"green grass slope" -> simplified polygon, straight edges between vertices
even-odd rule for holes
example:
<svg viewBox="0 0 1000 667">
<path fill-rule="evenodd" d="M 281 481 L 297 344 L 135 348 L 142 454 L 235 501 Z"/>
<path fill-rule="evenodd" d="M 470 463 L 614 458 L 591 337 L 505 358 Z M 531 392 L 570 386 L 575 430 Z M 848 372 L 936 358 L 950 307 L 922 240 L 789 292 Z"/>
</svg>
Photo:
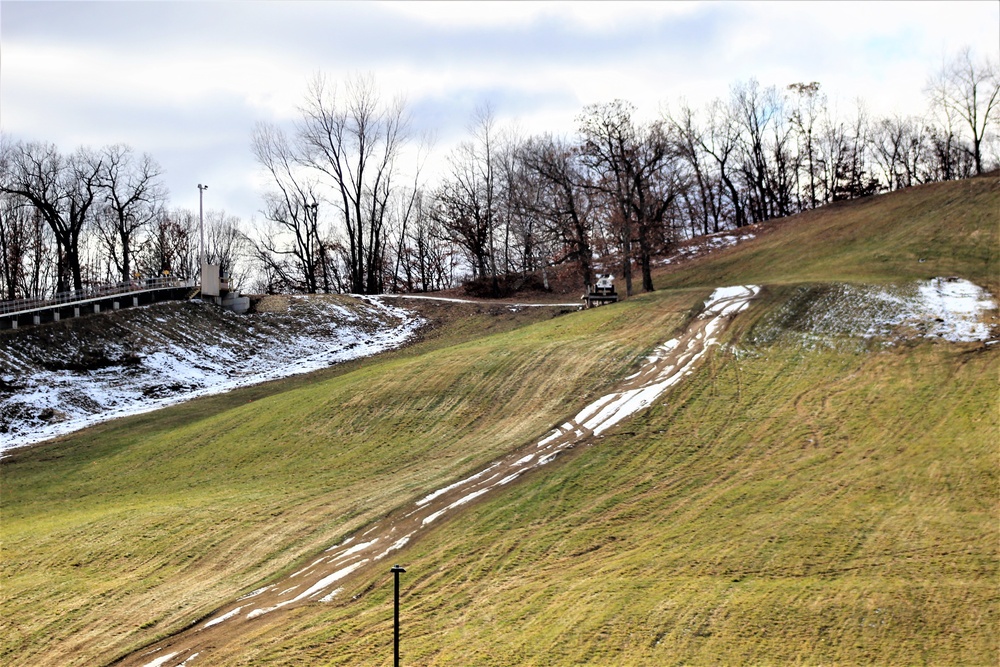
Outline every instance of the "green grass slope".
<svg viewBox="0 0 1000 667">
<path fill-rule="evenodd" d="M 35 448 L 18 450 L 2 463 L 3 606 L 0 660 L 19 659 L 34 665 L 95 665 L 180 628 L 272 574 L 287 569 L 380 515 L 538 436 L 624 372 L 684 319 L 693 299 L 687 294 L 656 311 L 639 304 L 553 319 L 540 325 L 450 345 L 439 336 L 414 348 L 306 380 L 297 378 L 114 422 Z M 466 337 L 468 322 L 460 322 L 458 338 Z"/>
<path fill-rule="evenodd" d="M 743 282 L 753 282 L 770 284 L 832 281 L 880 283 L 959 275 L 989 289 L 994 294 L 1000 293 L 1000 271 L 997 264 L 1000 251 L 1000 179 L 995 175 L 961 181 L 930 184 L 879 196 L 844 202 L 758 226 L 757 239 L 697 262 L 694 267 L 687 264 L 661 275 L 655 282 L 658 289 L 698 285 L 721 285 Z"/>
<path fill-rule="evenodd" d="M 748 345 L 745 332 L 739 349 L 719 353 L 665 400 L 553 470 L 539 475 L 496 500 L 476 506 L 400 557 L 404 565 L 404 664 L 425 665 L 680 665 L 684 664 L 995 665 L 998 657 L 997 472 L 996 353 L 938 343 L 885 351 L 806 351 L 782 344 Z M 336 603 L 236 648 L 259 664 L 391 665 L 391 581 L 386 573 L 347 589 Z M 770 294 L 770 305 L 783 301 L 782 290 Z M 767 304 L 759 305 L 755 317 L 767 318 Z"/>
<path fill-rule="evenodd" d="M 999 657 L 997 410 L 998 347 L 913 340 L 891 347 L 846 341 L 814 348 L 804 345 L 781 307 L 801 295 L 799 283 L 904 281 L 941 275 L 960 275 L 997 291 L 998 178 L 917 188 L 776 223 L 752 242 L 658 277 L 660 293 L 479 338 L 465 325 L 458 340 L 438 338 L 400 353 L 316 376 L 232 393 L 109 424 L 0 461 L 2 478 L 0 662 L 39 665 L 100 664 L 192 622 L 395 507 L 468 472 L 545 432 L 633 369 L 639 357 L 678 328 L 714 285 L 754 282 L 768 285 L 760 300 L 735 323 L 729 342 L 657 405 L 493 498 L 484 499 L 397 555 L 404 574 L 404 663 L 425 665 L 914 664 L 994 665 Z M 359 577 L 332 603 L 301 607 L 281 628 L 266 624 L 212 656 L 215 664 L 391 665 L 391 580 L 387 572 Z"/>
</svg>

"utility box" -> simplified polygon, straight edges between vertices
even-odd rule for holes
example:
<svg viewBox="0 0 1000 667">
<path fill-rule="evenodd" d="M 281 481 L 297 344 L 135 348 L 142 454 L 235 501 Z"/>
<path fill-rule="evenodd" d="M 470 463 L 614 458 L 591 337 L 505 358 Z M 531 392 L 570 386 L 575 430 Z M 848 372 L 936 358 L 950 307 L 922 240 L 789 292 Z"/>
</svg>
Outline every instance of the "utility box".
<svg viewBox="0 0 1000 667">
<path fill-rule="evenodd" d="M 202 296 L 209 296 L 216 297 L 220 296 L 220 265 L 204 263 L 201 266 L 201 292 Z"/>
</svg>

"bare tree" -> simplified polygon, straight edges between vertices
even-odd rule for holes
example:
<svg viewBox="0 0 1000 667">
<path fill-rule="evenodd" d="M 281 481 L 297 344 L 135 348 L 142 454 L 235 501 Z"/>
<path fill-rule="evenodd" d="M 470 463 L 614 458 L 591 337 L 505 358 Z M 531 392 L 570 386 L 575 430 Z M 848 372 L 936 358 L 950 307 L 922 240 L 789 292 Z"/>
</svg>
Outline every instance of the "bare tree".
<svg viewBox="0 0 1000 667">
<path fill-rule="evenodd" d="M 790 214 L 790 193 L 794 176 L 790 172 L 793 165 L 789 153 L 789 129 L 786 123 L 782 100 L 774 87 L 762 88 L 754 78 L 747 82 L 737 84 L 732 88 L 730 109 L 732 122 L 738 127 L 737 157 L 751 220 L 757 222 Z"/>
<path fill-rule="evenodd" d="M 457 263 L 456 254 L 448 234 L 431 214 L 423 193 L 417 190 L 406 202 L 405 224 L 397 251 L 395 281 L 399 291 L 416 292 L 426 292 L 452 287 Z"/>
<path fill-rule="evenodd" d="M 685 103 L 676 114 L 667 113 L 666 117 L 674 152 L 687 167 L 687 175 L 688 187 L 682 188 L 681 195 L 685 200 L 689 211 L 691 235 L 715 233 L 721 230 L 723 223 L 723 194 L 720 180 L 713 171 L 710 151 L 705 149 L 706 141 L 706 130 L 698 121 L 694 110 Z"/>
<path fill-rule="evenodd" d="M 796 83 L 789 85 L 788 89 L 796 95 L 796 106 L 790 117 L 792 125 L 797 131 L 798 152 L 800 156 L 799 163 L 800 170 L 804 171 L 807 185 L 808 197 L 799 196 L 802 207 L 811 209 L 816 207 L 820 201 L 818 195 L 818 168 L 816 150 L 816 131 L 821 112 L 826 103 L 825 96 L 820 93 L 820 83 L 815 81 L 808 83 Z"/>
<path fill-rule="evenodd" d="M 197 276 L 198 228 L 199 224 L 198 215 L 187 209 L 175 209 L 168 212 L 161 209 L 152 222 L 148 225 L 145 239 L 136 256 L 136 266 L 141 274 L 149 276 L 171 275 L 184 280 Z"/>
<path fill-rule="evenodd" d="M 873 161 L 883 176 L 887 189 L 894 190 L 911 186 L 925 181 L 927 145 L 922 124 L 919 119 L 895 115 L 877 120 L 872 131 Z"/>
<path fill-rule="evenodd" d="M 58 247 L 57 270 L 57 291 L 82 290 L 81 239 L 99 191 L 99 176 L 102 165 L 100 157 L 88 149 L 81 148 L 68 157 L 63 156 L 53 144 L 30 142 L 17 144 L 10 153 L 10 177 L 0 184 L 5 193 L 22 197 L 31 203 L 40 213 L 53 232 Z"/>
<path fill-rule="evenodd" d="M 42 298 L 50 286 L 52 259 L 51 244 L 51 233 L 36 209 L 20 198 L 7 195 L 0 195 L 0 291 L 5 299 L 32 298 Z"/>
<path fill-rule="evenodd" d="M 845 200 L 868 196 L 877 193 L 882 187 L 879 181 L 872 173 L 869 154 L 872 146 L 870 117 L 862 101 L 858 100 L 853 125 L 844 137 L 845 141 L 841 146 L 841 153 L 834 175 L 832 196 L 833 200 Z"/>
<path fill-rule="evenodd" d="M 996 118 L 1000 104 L 1000 70 L 996 62 L 988 59 L 976 60 L 970 48 L 965 48 L 950 61 L 945 63 L 939 72 L 932 76 L 926 87 L 932 106 L 939 114 L 948 118 L 957 118 L 971 134 L 971 153 L 977 175 L 984 171 L 982 149 L 984 140 L 991 127 L 997 124 Z"/>
<path fill-rule="evenodd" d="M 317 182 L 304 171 L 305 160 L 281 130 L 271 125 L 261 123 L 256 126 L 253 137 L 252 148 L 255 158 L 269 175 L 273 189 L 264 195 L 265 205 L 264 215 L 271 225 L 257 241 L 259 259 L 273 264 L 271 269 L 281 275 L 285 284 L 296 291 L 315 293 L 322 287 L 329 290 L 328 274 L 324 270 L 326 265 L 325 248 L 319 223 Z"/>
<path fill-rule="evenodd" d="M 45 246 L 38 236 L 32 234 L 32 230 L 40 227 L 38 214 L 24 198 L 10 194 L 0 186 L 0 293 L 7 300 L 41 296 L 38 289 L 32 290 L 31 277 L 33 267 L 36 277 L 41 265 L 36 262 L 32 268 L 33 251 Z M 0 183 L 7 183 L 12 177 L 11 162 L 14 146 L 5 135 L 0 135 Z M 37 279 L 34 286 L 38 287 Z"/>
<path fill-rule="evenodd" d="M 389 217 L 390 237 L 394 236 L 392 266 L 389 276 L 392 291 L 414 291 L 413 283 L 412 249 L 409 243 L 414 239 L 410 232 L 415 226 L 419 228 L 416 237 L 422 240 L 428 214 L 424 192 L 421 186 L 421 172 L 423 160 L 426 156 L 424 151 L 429 148 L 429 142 L 422 142 L 417 152 L 417 166 L 412 175 L 411 187 L 405 188 L 397 188 L 391 196 L 393 211 Z M 422 282 L 421 291 L 427 291 L 426 282 Z"/>
<path fill-rule="evenodd" d="M 589 194 L 594 190 L 588 181 L 578 148 L 548 135 L 527 142 L 520 151 L 520 159 L 529 173 L 533 173 L 537 178 L 535 196 L 522 203 L 531 214 L 539 219 L 548 235 L 564 248 L 557 261 L 575 261 L 579 269 L 581 286 L 592 284 L 593 280 L 591 235 L 593 224 L 593 203 Z"/>
<path fill-rule="evenodd" d="M 735 227 L 739 228 L 748 224 L 744 201 L 745 195 L 735 182 L 737 143 L 739 139 L 739 127 L 732 119 L 729 106 L 718 98 L 709 105 L 707 127 L 701 142 L 701 147 L 714 161 L 717 174 L 729 201 L 729 211 Z"/>
<path fill-rule="evenodd" d="M 473 139 L 462 142 L 448 157 L 449 169 L 445 180 L 435 193 L 431 216 L 449 234 L 449 238 L 466 252 L 475 279 L 490 279 L 494 295 L 499 292 L 496 245 L 496 237 L 501 219 L 500 209 L 503 170 L 500 163 L 501 139 L 492 108 L 482 107 L 475 112 L 470 128 Z"/>
<path fill-rule="evenodd" d="M 101 152 L 101 168 L 98 175 L 98 182 L 104 198 L 103 206 L 98 207 L 97 224 L 98 233 L 108 251 L 108 255 L 113 262 L 122 281 L 128 281 L 134 273 L 133 256 L 136 250 L 137 234 L 156 218 L 165 202 L 167 191 L 161 180 L 162 170 L 148 153 L 137 157 L 132 148 L 123 144 L 117 144 L 104 148 Z"/>
<path fill-rule="evenodd" d="M 229 215 L 224 211 L 213 210 L 205 212 L 206 244 L 206 262 L 220 265 L 220 275 L 228 277 L 233 285 L 247 286 L 250 276 L 250 269 L 248 265 L 249 247 L 250 240 L 244 231 L 241 219 L 237 216 Z"/>
<path fill-rule="evenodd" d="M 661 123 L 638 125 L 632 119 L 633 106 L 620 99 L 610 103 L 587 106 L 579 118 L 583 161 L 598 176 L 591 180 L 609 199 L 613 208 L 611 213 L 618 229 L 622 250 L 622 266 L 628 297 L 632 292 L 632 242 L 638 246 L 643 289 L 652 292 L 651 262 L 655 239 L 668 209 L 676 195 L 672 175 L 665 174 L 672 157 L 669 141 Z"/>
<path fill-rule="evenodd" d="M 406 114 L 402 98 L 384 105 L 371 76 L 358 76 L 346 84 L 344 97 L 338 97 L 336 88 L 329 88 L 322 76 L 317 76 L 309 88 L 298 136 L 303 147 L 303 161 L 328 177 L 336 193 L 334 199 L 348 238 L 347 257 L 352 292 L 373 294 L 383 292 L 389 207 L 399 171 L 398 161 L 406 139 Z"/>
</svg>

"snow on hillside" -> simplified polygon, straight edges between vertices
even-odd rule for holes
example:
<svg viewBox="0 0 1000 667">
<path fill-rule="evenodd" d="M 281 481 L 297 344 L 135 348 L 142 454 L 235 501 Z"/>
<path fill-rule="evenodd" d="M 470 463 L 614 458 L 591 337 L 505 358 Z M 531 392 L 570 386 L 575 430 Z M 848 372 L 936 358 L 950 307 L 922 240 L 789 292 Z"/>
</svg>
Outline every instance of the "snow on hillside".
<svg viewBox="0 0 1000 667">
<path fill-rule="evenodd" d="M 700 236 L 689 242 L 681 244 L 677 249 L 675 253 L 656 262 L 661 265 L 667 265 L 678 261 L 708 254 L 715 250 L 728 247 L 734 246 L 741 242 L 754 239 L 756 234 L 746 232 L 742 233 L 730 232 L 721 232 L 713 234 Z"/>
<path fill-rule="evenodd" d="M 966 280 L 957 278 L 936 278 L 902 285 L 858 285 L 844 284 L 804 287 L 750 336 L 756 343 L 768 343 L 780 336 L 792 335 L 807 345 L 833 345 L 846 340 L 866 341 L 878 339 L 889 345 L 894 339 L 919 337 L 954 342 L 988 342 L 993 336 L 988 313 L 997 309 L 997 304 L 984 289 Z"/>
<path fill-rule="evenodd" d="M 0 349 L 0 451 L 41 441 L 114 418 L 146 412 L 186 400 L 309 371 L 397 347 L 410 338 L 423 322 L 414 315 L 375 298 L 327 297 L 266 297 L 254 315 L 241 316 L 197 303 L 160 304 L 2 334 Z M 751 333 L 750 342 L 765 343 L 790 334 L 807 346 L 835 344 L 841 341 L 921 336 L 958 342 L 993 340 L 986 313 L 998 307 L 988 293 L 966 280 L 938 278 L 902 286 L 832 285 L 804 288 Z"/>
<path fill-rule="evenodd" d="M 199 303 L 164 303 L 5 334 L 0 351 L 0 451 L 41 441 L 111 419 L 146 412 L 186 400 L 322 368 L 344 361 L 367 356 L 402 345 L 423 322 L 411 313 L 373 298 L 325 297 L 264 297 L 255 315 L 238 315 Z"/>
</svg>

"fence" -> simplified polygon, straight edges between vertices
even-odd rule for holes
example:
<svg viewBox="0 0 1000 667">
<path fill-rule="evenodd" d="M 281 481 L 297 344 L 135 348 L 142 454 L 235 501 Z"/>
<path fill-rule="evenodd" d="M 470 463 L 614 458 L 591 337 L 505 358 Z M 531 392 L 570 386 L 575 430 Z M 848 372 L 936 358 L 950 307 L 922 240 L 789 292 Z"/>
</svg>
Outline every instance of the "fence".
<svg viewBox="0 0 1000 667">
<path fill-rule="evenodd" d="M 79 290 L 73 290 L 56 294 L 50 299 L 21 299 L 10 301 L 0 301 L 0 315 L 17 313 L 96 299 L 122 294 L 137 293 L 160 289 L 184 287 L 191 287 L 195 284 L 193 280 L 182 281 L 174 277 L 166 276 L 161 276 L 142 279 L 97 285 Z"/>
</svg>

